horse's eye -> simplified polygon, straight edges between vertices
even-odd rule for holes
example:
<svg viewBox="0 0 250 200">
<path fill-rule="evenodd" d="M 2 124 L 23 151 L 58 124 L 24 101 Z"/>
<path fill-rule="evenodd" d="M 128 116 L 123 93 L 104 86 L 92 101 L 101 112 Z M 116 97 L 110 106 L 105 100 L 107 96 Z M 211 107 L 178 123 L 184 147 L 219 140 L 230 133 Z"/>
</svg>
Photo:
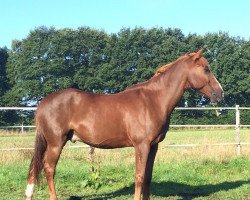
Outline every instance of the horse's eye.
<svg viewBox="0 0 250 200">
<path fill-rule="evenodd" d="M 210 69 L 206 66 L 204 69 L 205 72 L 208 73 L 210 72 Z"/>
</svg>

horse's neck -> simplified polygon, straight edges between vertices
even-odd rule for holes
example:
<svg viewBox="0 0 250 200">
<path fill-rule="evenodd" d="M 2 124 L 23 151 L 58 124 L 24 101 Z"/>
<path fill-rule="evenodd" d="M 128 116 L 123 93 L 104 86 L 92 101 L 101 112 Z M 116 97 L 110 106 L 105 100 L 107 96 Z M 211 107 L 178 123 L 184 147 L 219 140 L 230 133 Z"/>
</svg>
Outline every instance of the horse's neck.
<svg viewBox="0 0 250 200">
<path fill-rule="evenodd" d="M 176 67 L 169 70 L 165 73 L 163 74 L 157 79 L 156 80 L 155 84 L 157 84 L 156 96 L 156 100 L 158 105 L 159 105 L 160 109 L 163 113 L 163 115 L 167 116 L 170 115 L 177 104 L 179 102 L 185 91 L 186 82 L 187 80 L 185 71 L 183 69 L 179 70 L 177 66 Z"/>
</svg>

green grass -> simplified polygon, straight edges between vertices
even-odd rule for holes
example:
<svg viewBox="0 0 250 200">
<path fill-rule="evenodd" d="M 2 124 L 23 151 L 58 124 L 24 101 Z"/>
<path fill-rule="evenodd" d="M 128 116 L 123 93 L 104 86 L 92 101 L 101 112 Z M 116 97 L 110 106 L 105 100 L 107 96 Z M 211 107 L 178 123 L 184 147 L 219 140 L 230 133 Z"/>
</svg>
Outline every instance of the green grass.
<svg viewBox="0 0 250 200">
<path fill-rule="evenodd" d="M 221 162 L 212 160 L 187 160 L 175 162 L 166 162 L 162 163 L 156 162 L 153 177 L 152 189 L 153 199 L 250 199 L 250 159 L 246 157 L 239 157 Z M 64 159 L 59 162 L 56 178 L 56 185 L 59 199 L 132 199 L 134 187 L 133 182 L 134 167 L 132 164 L 128 165 L 124 164 L 119 166 L 104 164 L 101 166 L 100 186 L 97 190 L 90 186 L 86 188 L 83 184 L 85 179 L 90 176 L 90 166 L 80 160 Z M 28 166 L 28 161 L 20 164 L 2 166 L 0 173 L 0 193 L 1 199 L 23 199 L 23 195 L 26 183 L 26 177 Z M 35 189 L 34 199 L 47 199 L 48 196 L 46 184 L 45 183 Z"/>
<path fill-rule="evenodd" d="M 152 199 L 157 200 L 170 199 L 168 200 L 187 199 L 211 199 L 215 200 L 220 199 L 232 199 L 245 200 L 250 199 L 250 155 L 249 146 L 242 146 L 242 156 L 235 156 L 235 146 L 206 146 L 207 143 L 234 142 L 235 137 L 234 130 L 206 130 L 204 131 L 198 130 L 171 131 L 165 140 L 160 146 L 156 159 L 153 176 L 152 189 Z M 76 200 L 113 199 L 115 200 L 132 199 L 134 190 L 134 152 L 133 148 L 122 148 L 124 149 L 104 150 L 96 150 L 95 163 L 95 168 L 98 169 L 98 160 L 101 166 L 100 177 L 95 178 L 90 174 L 91 164 L 87 157 L 87 149 L 65 149 L 62 154 L 58 164 L 56 178 L 56 186 L 59 199 L 68 200 Z M 12 152 L 1 152 L 0 159 L 0 199 L 8 200 L 17 199 L 23 199 L 26 182 L 26 178 L 32 151 L 17 151 Z M 14 147 L 33 146 L 34 138 L 33 134 L 19 135 L 11 134 L 13 135 L 0 135 L 0 148 Z M 43 177 L 41 186 L 35 188 L 34 199 L 41 200 L 48 199 L 48 194 L 46 182 Z M 165 144 L 179 144 L 181 143 L 203 144 L 204 146 L 190 148 L 176 147 L 166 148 Z M 250 141 L 250 133 L 247 129 L 242 131 L 242 139 L 245 143 Z"/>
</svg>

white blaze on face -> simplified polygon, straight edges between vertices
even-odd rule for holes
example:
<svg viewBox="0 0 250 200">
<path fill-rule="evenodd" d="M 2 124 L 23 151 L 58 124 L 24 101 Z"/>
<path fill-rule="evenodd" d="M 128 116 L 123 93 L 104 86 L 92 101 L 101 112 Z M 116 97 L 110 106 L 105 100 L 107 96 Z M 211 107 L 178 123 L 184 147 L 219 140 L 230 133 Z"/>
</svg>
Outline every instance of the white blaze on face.
<svg viewBox="0 0 250 200">
<path fill-rule="evenodd" d="M 216 80 L 221 90 L 223 91 L 223 89 L 221 85 L 218 81 L 216 78 Z"/>
<path fill-rule="evenodd" d="M 34 188 L 34 184 L 28 184 L 26 188 L 25 194 L 26 196 L 26 200 L 31 200 L 31 198 L 33 194 Z"/>
</svg>

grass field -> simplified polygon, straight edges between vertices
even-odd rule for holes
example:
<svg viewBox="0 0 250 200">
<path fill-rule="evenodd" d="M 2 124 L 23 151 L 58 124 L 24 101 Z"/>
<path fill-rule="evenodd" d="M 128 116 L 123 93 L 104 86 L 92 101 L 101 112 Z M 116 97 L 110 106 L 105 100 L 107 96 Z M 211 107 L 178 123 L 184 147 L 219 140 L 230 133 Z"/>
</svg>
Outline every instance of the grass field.
<svg viewBox="0 0 250 200">
<path fill-rule="evenodd" d="M 177 130 L 169 132 L 166 138 L 161 144 L 156 158 L 152 186 L 152 199 L 156 200 L 171 199 L 169 200 L 186 199 L 224 199 L 234 199 L 245 200 L 250 199 L 250 145 L 242 145 L 242 156 L 236 156 L 236 150 L 235 145 L 218 146 L 211 146 L 208 144 L 231 143 L 235 142 L 235 130 Z M 58 164 L 56 179 L 56 186 L 59 199 L 75 200 L 114 199 L 133 199 L 134 184 L 134 152 L 133 148 L 128 148 L 108 150 L 96 150 L 95 157 L 95 164 L 96 173 L 90 174 L 91 164 L 87 156 L 88 149 L 84 148 L 78 148 L 76 149 L 64 149 Z M 0 151 L 0 199 L 24 199 L 24 192 L 26 185 L 26 178 L 30 161 L 32 154 L 32 150 L 24 150 L 20 151 Z M 29 133 L 21 135 L 13 133 L 11 134 L 0 133 L 0 149 L 6 148 L 23 147 L 33 147 L 34 139 L 34 133 Z M 48 198 L 47 186 L 43 178 L 42 185 L 35 188 L 34 199 L 42 200 Z M 241 130 L 241 142 L 250 142 L 250 129 Z M 202 146 L 190 147 L 165 147 L 170 144 L 198 144 Z M 73 144 L 69 142 L 66 146 L 75 145 L 80 145 L 81 143 Z M 100 166 L 100 170 L 98 173 L 98 161 Z"/>
</svg>

